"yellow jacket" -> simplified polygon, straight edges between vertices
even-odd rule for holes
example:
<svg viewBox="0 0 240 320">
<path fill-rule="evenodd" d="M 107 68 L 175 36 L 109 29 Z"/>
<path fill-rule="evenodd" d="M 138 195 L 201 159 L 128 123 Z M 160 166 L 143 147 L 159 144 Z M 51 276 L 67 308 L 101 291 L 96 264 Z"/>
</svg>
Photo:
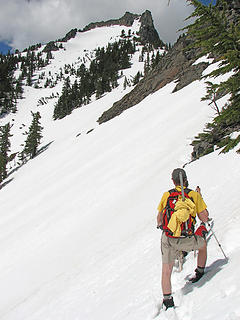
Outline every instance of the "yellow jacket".
<svg viewBox="0 0 240 320">
<path fill-rule="evenodd" d="M 188 194 L 189 197 L 192 198 L 195 205 L 195 214 L 198 213 L 199 213 L 206 209 L 207 207 L 202 197 L 198 192 L 194 191 L 190 191 Z M 165 192 L 163 195 L 158 207 L 158 211 L 160 212 L 166 207 L 167 201 L 168 198 L 170 194 L 169 192 Z M 177 186 L 174 188 L 178 191 L 181 191 L 181 186 Z M 185 190 L 185 187 L 184 188 Z"/>
<path fill-rule="evenodd" d="M 184 201 L 180 198 L 176 203 L 174 210 L 175 210 L 171 217 L 167 227 L 173 232 L 173 236 L 176 237 L 180 237 L 181 233 L 181 224 L 189 219 L 190 215 L 194 217 L 196 216 L 195 209 L 195 204 L 188 198 L 187 197 Z"/>
<path fill-rule="evenodd" d="M 195 191 L 189 191 L 188 196 L 193 200 L 192 202 L 189 198 L 185 198 L 186 204 L 189 204 L 189 208 L 186 210 L 190 212 L 185 211 L 183 207 L 177 214 L 177 210 L 172 216 L 173 217 L 169 222 L 168 227 L 170 230 L 171 229 L 174 234 L 175 232 L 174 236 L 177 237 L 176 233 L 177 234 L 179 234 L 179 227 L 181 223 L 188 220 L 190 214 L 194 217 L 199 213 L 206 209 L 207 207 L 203 199 L 202 198 L 201 194 Z M 166 207 L 168 198 L 170 194 L 169 192 L 165 192 L 163 195 L 158 207 L 158 209 L 159 213 L 163 213 L 165 208 Z M 181 206 L 183 201 L 179 200 L 175 205 L 175 209 Z M 181 186 L 176 186 L 175 188 L 177 191 L 181 191 Z M 188 200 L 190 200 L 192 204 L 190 204 Z M 169 227 L 169 223 L 170 225 L 170 229 Z M 191 205 L 193 204 L 194 206 Z"/>
</svg>

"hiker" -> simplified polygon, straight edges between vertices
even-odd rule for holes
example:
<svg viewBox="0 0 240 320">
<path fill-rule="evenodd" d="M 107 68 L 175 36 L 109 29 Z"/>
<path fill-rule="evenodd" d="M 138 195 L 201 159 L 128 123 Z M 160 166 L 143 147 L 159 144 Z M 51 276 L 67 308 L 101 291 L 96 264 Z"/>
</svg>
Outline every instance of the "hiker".
<svg viewBox="0 0 240 320">
<path fill-rule="evenodd" d="M 198 250 L 197 267 L 195 271 L 195 276 L 189 281 L 196 282 L 203 276 L 207 258 L 207 247 L 205 237 L 207 233 L 207 230 L 204 223 L 208 222 L 208 212 L 206 208 L 206 205 L 202 198 L 199 187 L 194 191 L 188 188 L 188 182 L 186 173 L 182 168 L 173 169 L 172 176 L 172 180 L 175 186 L 175 188 L 163 194 L 161 201 L 158 207 L 157 227 L 163 230 L 161 242 L 162 260 L 162 281 L 163 305 L 167 309 L 174 306 L 171 285 L 171 274 L 175 260 L 180 253 L 194 250 Z M 194 227 L 196 214 L 202 222 L 194 234 Z M 181 178 L 184 190 L 184 195 L 182 194 L 181 185 Z"/>
</svg>

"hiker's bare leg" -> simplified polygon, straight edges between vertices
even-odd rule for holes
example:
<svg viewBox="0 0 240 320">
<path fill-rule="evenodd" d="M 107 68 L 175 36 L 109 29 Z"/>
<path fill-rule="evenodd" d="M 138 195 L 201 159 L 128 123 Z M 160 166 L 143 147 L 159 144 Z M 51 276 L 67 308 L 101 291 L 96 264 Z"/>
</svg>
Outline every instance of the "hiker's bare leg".
<svg viewBox="0 0 240 320">
<path fill-rule="evenodd" d="M 207 246 L 206 241 L 204 247 L 200 248 L 198 251 L 198 253 L 197 266 L 201 267 L 205 267 L 207 258 Z"/>
<path fill-rule="evenodd" d="M 163 263 L 162 266 L 162 290 L 163 294 L 167 294 L 171 293 L 171 275 L 174 263 L 170 263 L 170 264 Z"/>
</svg>

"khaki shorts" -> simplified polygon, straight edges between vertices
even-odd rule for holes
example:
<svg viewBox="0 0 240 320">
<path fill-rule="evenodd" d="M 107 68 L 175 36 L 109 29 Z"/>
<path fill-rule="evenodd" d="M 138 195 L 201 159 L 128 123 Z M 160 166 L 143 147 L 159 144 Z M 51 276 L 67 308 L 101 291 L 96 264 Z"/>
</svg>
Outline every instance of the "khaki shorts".
<svg viewBox="0 0 240 320">
<path fill-rule="evenodd" d="M 194 236 L 183 238 L 171 238 L 166 236 L 165 232 L 163 232 L 161 242 L 162 259 L 162 263 L 174 263 L 174 262 L 177 257 L 179 252 L 181 251 L 185 251 L 187 252 L 200 249 L 206 245 L 206 241 L 200 236 Z"/>
</svg>

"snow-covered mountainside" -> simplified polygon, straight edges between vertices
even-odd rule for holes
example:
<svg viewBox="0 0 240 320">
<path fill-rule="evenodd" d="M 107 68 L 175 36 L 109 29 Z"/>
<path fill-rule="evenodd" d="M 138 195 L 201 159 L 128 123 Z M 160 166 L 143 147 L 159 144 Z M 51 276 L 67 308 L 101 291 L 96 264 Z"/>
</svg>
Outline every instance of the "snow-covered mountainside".
<svg viewBox="0 0 240 320">
<path fill-rule="evenodd" d="M 62 80 L 53 87 L 44 88 L 44 79 L 38 88 L 24 86 L 24 99 L 18 101 L 17 112 L 0 119 L 0 126 L 10 122 L 12 126 L 11 152 L 18 152 L 25 138 L 22 134 L 31 121 L 31 112 L 40 111 L 43 128 L 42 152 L 10 174 L 0 192 L 1 205 L 0 224 L 0 319 L 5 320 L 133 320 L 150 319 L 156 305 L 161 299 L 161 272 L 160 231 L 156 229 L 157 207 L 163 192 L 172 187 L 170 176 L 173 169 L 190 161 L 191 148 L 190 143 L 195 136 L 213 116 L 213 110 L 201 99 L 206 90 L 203 80 L 194 82 L 173 94 L 174 82 L 170 83 L 119 116 L 101 125 L 97 121 L 100 115 L 133 88 L 128 86 L 124 91 L 124 78 L 131 80 L 138 71 L 144 71 L 144 62 L 140 61 L 141 45 L 132 58 L 132 67 L 122 71 L 119 86 L 99 99 L 92 98 L 90 104 L 74 110 L 68 117 L 53 121 L 53 110 L 63 86 Z M 240 227 L 238 184 L 240 178 L 239 157 L 234 150 L 225 155 L 215 152 L 185 166 L 192 189 L 200 185 L 205 202 L 214 221 L 214 231 L 229 259 L 225 260 L 214 238 L 210 238 L 208 245 L 207 273 L 197 285 L 190 287 L 186 285 L 186 278 L 195 270 L 196 260 L 193 253 L 188 255 L 181 274 L 175 269 L 173 275 L 173 291 L 179 320 L 223 319 L 228 320 L 240 320 L 239 289 L 240 281 L 237 272 L 239 263 L 240 245 L 238 231 Z M 55 77 L 66 64 L 77 65 L 83 61 L 87 64 L 94 57 L 94 50 L 120 38 L 123 30 L 135 34 L 139 29 L 140 23 L 137 18 L 131 27 L 122 26 L 100 27 L 84 32 L 80 32 L 64 44 L 64 49 L 54 52 L 51 63 L 38 72 Z M 222 107 L 226 101 L 227 97 L 218 102 Z M 43 97 L 46 104 L 38 103 Z M 159 320 L 165 316 L 160 314 Z"/>
</svg>

